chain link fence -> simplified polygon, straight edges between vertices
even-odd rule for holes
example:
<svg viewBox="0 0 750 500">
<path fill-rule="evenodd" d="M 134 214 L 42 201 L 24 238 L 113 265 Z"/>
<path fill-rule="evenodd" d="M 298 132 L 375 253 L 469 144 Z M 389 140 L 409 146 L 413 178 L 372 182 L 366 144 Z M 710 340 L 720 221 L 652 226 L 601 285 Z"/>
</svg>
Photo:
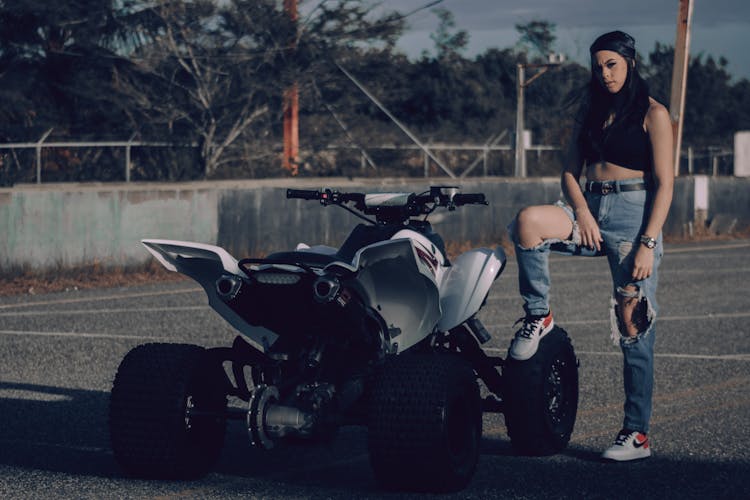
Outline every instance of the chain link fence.
<svg viewBox="0 0 750 500">
<path fill-rule="evenodd" d="M 35 142 L 0 144 L 0 187 L 18 184 L 64 182 L 125 182 L 202 180 L 205 176 L 197 144 L 180 144 L 129 140 L 81 142 L 71 141 L 46 141 L 48 133 Z M 309 176 L 378 177 L 447 177 L 459 178 L 489 176 L 511 177 L 515 175 L 515 150 L 510 144 L 469 144 L 427 143 L 424 148 L 409 144 L 371 145 L 366 148 L 333 145 L 316 152 L 301 152 L 300 175 Z M 702 149 L 688 148 L 681 156 L 679 175 L 700 175 L 723 176 L 733 175 L 734 152 L 728 148 L 709 147 Z M 281 144 L 265 148 L 268 153 L 262 158 L 239 154 L 233 164 L 218 173 L 218 179 L 286 176 L 281 167 Z M 559 146 L 531 145 L 526 148 L 527 173 L 529 177 L 558 176 L 564 163 L 563 152 Z"/>
</svg>

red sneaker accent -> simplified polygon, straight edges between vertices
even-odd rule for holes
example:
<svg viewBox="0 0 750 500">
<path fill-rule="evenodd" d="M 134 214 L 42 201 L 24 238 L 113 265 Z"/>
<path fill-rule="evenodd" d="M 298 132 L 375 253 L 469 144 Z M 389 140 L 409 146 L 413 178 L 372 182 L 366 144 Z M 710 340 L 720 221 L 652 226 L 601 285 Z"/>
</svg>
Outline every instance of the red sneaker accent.
<svg viewBox="0 0 750 500">
<path fill-rule="evenodd" d="M 634 440 L 634 446 L 637 448 L 643 447 L 644 449 L 648 449 L 649 447 L 648 437 L 642 433 L 638 433 Z"/>
</svg>

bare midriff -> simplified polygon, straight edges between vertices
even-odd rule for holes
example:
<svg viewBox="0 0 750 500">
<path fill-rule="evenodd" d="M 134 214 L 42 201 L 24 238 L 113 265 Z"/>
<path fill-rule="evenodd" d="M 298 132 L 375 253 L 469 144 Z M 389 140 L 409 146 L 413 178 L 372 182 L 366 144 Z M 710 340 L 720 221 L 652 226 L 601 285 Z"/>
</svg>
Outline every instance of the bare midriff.
<svg viewBox="0 0 750 500">
<path fill-rule="evenodd" d="M 588 181 L 612 181 L 644 178 L 644 172 L 630 169 L 611 163 L 602 161 L 594 165 L 587 166 L 586 177 Z"/>
</svg>

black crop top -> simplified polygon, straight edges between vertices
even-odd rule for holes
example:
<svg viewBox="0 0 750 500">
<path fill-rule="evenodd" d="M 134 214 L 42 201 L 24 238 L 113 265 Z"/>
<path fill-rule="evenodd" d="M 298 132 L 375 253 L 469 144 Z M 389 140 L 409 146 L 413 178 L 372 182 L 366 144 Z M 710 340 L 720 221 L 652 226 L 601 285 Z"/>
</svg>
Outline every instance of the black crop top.
<svg viewBox="0 0 750 500">
<path fill-rule="evenodd" d="M 602 130 L 597 134 L 591 134 L 581 133 L 581 146 L 584 160 L 590 165 L 605 161 L 628 169 L 647 172 L 652 171 L 652 154 L 651 145 L 648 134 L 641 125 L 632 122 L 628 123 L 615 124 Z"/>
</svg>

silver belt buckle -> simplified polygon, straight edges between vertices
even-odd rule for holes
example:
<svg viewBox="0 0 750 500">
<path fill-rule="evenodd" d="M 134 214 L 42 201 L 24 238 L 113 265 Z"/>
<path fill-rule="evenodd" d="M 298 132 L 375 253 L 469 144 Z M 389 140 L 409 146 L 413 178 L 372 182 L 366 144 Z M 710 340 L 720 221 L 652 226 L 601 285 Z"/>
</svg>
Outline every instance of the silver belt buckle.
<svg viewBox="0 0 750 500">
<path fill-rule="evenodd" d="M 606 183 L 601 183 L 601 193 L 602 195 L 606 195 L 614 191 L 615 190 L 615 186 L 613 184 L 604 182 Z"/>
</svg>

